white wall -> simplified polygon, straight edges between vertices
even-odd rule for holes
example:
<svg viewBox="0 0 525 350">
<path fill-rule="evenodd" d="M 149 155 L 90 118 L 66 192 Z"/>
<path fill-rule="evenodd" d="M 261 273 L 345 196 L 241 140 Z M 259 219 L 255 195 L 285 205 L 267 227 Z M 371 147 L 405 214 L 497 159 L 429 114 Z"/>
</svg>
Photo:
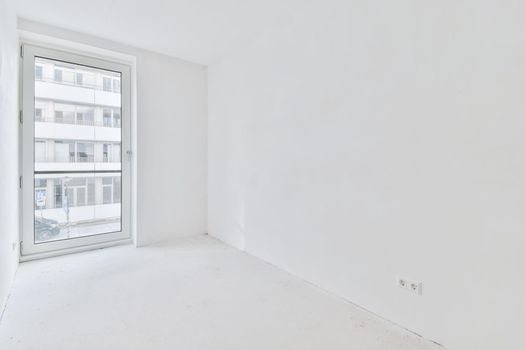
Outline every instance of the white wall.
<svg viewBox="0 0 525 350">
<path fill-rule="evenodd" d="M 139 162 L 139 191 L 140 195 L 138 203 L 140 242 L 148 242 L 180 236 L 207 233 L 207 70 L 203 66 L 152 53 L 145 53 L 138 57 L 139 74 L 137 82 L 139 91 Z"/>
<path fill-rule="evenodd" d="M 0 239 L 0 315 L 1 315 L 18 262 L 18 155 L 16 150 L 18 146 L 18 123 L 17 119 L 18 103 L 18 40 L 16 30 L 16 18 L 12 0 L 0 0 L 0 200 Z"/>
<path fill-rule="evenodd" d="M 135 56 L 137 61 L 137 175 L 137 212 L 136 223 L 138 235 L 138 244 L 143 245 L 188 235 L 207 233 L 207 72 L 206 67 L 163 55 L 123 45 L 102 39 L 21 19 L 18 25 L 20 29 L 26 31 Z"/>
<path fill-rule="evenodd" d="M 330 0 L 298 8 L 293 18 L 274 25 L 267 32 L 209 68 L 209 233 L 452 349 L 525 349 L 525 334 L 522 330 L 525 311 L 525 81 L 525 1 L 342 1 Z M 420 298 L 395 287 L 396 274 L 423 281 L 425 293 Z"/>
</svg>

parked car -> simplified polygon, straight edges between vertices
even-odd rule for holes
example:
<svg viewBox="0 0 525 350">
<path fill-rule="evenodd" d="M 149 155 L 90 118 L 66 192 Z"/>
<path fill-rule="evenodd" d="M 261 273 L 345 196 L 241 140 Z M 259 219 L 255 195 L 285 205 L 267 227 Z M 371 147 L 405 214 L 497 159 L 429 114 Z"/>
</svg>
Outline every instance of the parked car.
<svg viewBox="0 0 525 350">
<path fill-rule="evenodd" d="M 51 239 L 59 234 L 60 230 L 59 225 L 57 221 L 40 217 L 35 217 L 35 237 L 36 241 L 46 241 Z"/>
</svg>

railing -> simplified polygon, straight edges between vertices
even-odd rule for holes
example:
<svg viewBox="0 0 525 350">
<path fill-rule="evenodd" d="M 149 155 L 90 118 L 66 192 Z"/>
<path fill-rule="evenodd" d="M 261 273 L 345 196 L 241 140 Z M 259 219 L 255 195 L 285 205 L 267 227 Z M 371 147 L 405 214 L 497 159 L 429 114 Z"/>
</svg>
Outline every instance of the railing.
<svg viewBox="0 0 525 350">
<path fill-rule="evenodd" d="M 78 155 L 76 161 L 79 163 L 93 163 L 94 161 L 94 156 L 92 155 Z"/>
<path fill-rule="evenodd" d="M 47 123 L 64 124 L 72 125 L 91 126 L 103 127 L 114 128 L 121 128 L 121 124 L 119 123 L 109 123 L 102 121 L 96 122 L 93 120 L 84 120 L 80 121 L 76 120 L 49 120 L 49 118 L 39 118 L 34 120 L 37 122 Z"/>
<path fill-rule="evenodd" d="M 75 158 L 74 156 L 70 156 L 68 160 L 58 160 L 50 158 L 39 158 L 35 159 L 35 163 L 72 163 L 70 164 L 77 163 L 120 163 L 122 159 L 117 159 L 110 157 L 103 157 L 99 159 L 98 157 L 96 161 L 94 156 L 82 157 Z"/>
<path fill-rule="evenodd" d="M 50 78 L 39 77 L 35 77 L 35 81 L 39 81 L 44 82 L 57 84 L 64 85 L 79 87 L 95 90 L 100 91 L 104 91 L 114 93 L 121 93 L 120 87 L 119 89 L 117 89 L 112 88 L 108 89 L 103 87 L 104 86 L 94 84 L 80 83 L 72 82 L 61 80 L 60 81 Z"/>
</svg>

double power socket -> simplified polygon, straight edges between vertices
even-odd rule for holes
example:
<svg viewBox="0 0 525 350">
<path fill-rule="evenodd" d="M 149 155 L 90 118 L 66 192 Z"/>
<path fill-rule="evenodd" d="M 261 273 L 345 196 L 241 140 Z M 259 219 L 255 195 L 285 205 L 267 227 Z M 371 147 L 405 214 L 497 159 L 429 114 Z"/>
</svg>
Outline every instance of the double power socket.
<svg viewBox="0 0 525 350">
<path fill-rule="evenodd" d="M 396 283 L 398 287 L 414 294 L 418 295 L 422 295 L 423 290 L 423 286 L 422 282 L 398 276 L 397 275 L 396 279 Z"/>
</svg>

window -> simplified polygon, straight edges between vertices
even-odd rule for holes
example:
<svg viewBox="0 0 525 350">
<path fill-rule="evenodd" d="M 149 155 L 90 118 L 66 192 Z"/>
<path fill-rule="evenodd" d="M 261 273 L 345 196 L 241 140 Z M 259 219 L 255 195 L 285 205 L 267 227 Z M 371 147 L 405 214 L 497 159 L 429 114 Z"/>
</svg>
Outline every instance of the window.
<svg viewBox="0 0 525 350">
<path fill-rule="evenodd" d="M 55 111 L 55 122 L 58 123 L 62 123 L 64 122 L 64 118 L 63 113 L 62 111 Z"/>
<path fill-rule="evenodd" d="M 95 178 L 88 178 L 87 181 L 87 189 L 88 193 L 87 200 L 87 205 L 89 205 L 91 206 L 96 204 L 95 189 Z"/>
<path fill-rule="evenodd" d="M 110 204 L 113 202 L 112 199 L 112 191 L 113 193 L 112 184 L 112 178 L 108 177 L 109 178 L 103 178 L 103 204 Z"/>
<path fill-rule="evenodd" d="M 43 117 L 42 110 L 41 108 L 35 108 L 35 121 L 43 121 Z"/>
<path fill-rule="evenodd" d="M 86 177 L 80 177 L 76 178 L 67 179 L 66 181 L 68 197 L 69 206 L 72 207 L 84 206 L 87 204 L 86 199 Z"/>
<path fill-rule="evenodd" d="M 39 203 L 40 209 L 46 209 L 42 203 L 42 201 L 53 199 L 47 199 L 47 189 L 49 185 L 54 192 L 54 205 L 49 208 L 61 208 L 67 201 L 62 199 L 67 197 L 68 207 L 90 206 L 102 204 L 102 200 L 97 204 L 96 195 L 97 181 L 102 178 L 88 177 L 77 177 L 73 178 L 65 177 L 66 178 L 58 179 L 52 178 L 46 179 L 35 178 L 35 200 Z M 110 203 L 111 205 L 111 196 L 109 196 Z M 121 198 L 114 195 L 115 198 Z M 110 188 L 108 186 L 108 193 Z M 120 203 L 118 201 L 114 203 Z"/>
<path fill-rule="evenodd" d="M 69 179 L 68 180 L 68 186 L 71 187 L 85 186 L 86 182 L 86 179 L 82 177 L 77 177 Z"/>
<path fill-rule="evenodd" d="M 75 76 L 75 83 L 78 85 L 82 85 L 83 83 L 83 74 L 77 72 Z"/>
<path fill-rule="evenodd" d="M 35 140 L 35 162 L 46 162 L 47 159 L 46 154 L 47 156 L 46 146 L 46 142 L 42 140 Z"/>
<path fill-rule="evenodd" d="M 107 77 L 103 77 L 103 90 L 106 91 L 112 91 L 111 80 L 111 78 Z"/>
<path fill-rule="evenodd" d="M 59 123 L 73 124 L 86 125 L 93 126 L 95 122 L 95 108 L 78 105 L 74 105 L 58 103 L 54 103 L 54 112 L 55 118 L 54 122 Z M 38 113 L 42 114 L 42 109 L 39 108 L 35 110 L 35 114 Z"/>
<path fill-rule="evenodd" d="M 55 122 L 58 123 L 75 124 L 76 108 L 74 105 L 63 104 L 59 103 L 55 103 L 54 105 L 55 113 Z"/>
<path fill-rule="evenodd" d="M 81 112 L 77 112 L 76 115 L 76 123 L 80 125 L 83 125 L 84 123 L 84 114 Z"/>
<path fill-rule="evenodd" d="M 103 151 L 102 149 L 103 154 L 102 158 L 102 162 L 106 163 L 109 162 L 109 149 L 111 145 L 107 144 L 103 144 Z"/>
<path fill-rule="evenodd" d="M 77 162 L 93 162 L 94 160 L 94 144 L 92 143 L 79 143 L 81 142 L 77 143 Z"/>
<path fill-rule="evenodd" d="M 85 206 L 86 204 L 86 188 L 84 187 L 80 187 L 76 189 L 76 205 L 79 206 Z"/>
<path fill-rule="evenodd" d="M 103 126 L 106 127 L 111 127 L 112 125 L 112 120 L 111 109 L 104 109 L 103 112 Z"/>
<path fill-rule="evenodd" d="M 22 102 L 23 114 L 35 117 L 22 125 L 23 162 L 22 194 L 23 214 L 22 223 L 23 255 L 67 250 L 71 248 L 130 238 L 130 176 L 131 162 L 120 162 L 121 147 L 130 148 L 129 112 L 130 108 L 130 67 L 118 63 L 56 50 L 24 44 L 24 53 L 22 69 L 30 68 L 22 73 Z M 47 83 L 39 83 L 43 78 Z"/>
<path fill-rule="evenodd" d="M 63 71 L 60 69 L 55 69 L 54 72 L 54 81 L 57 82 L 62 82 L 63 78 Z"/>
<path fill-rule="evenodd" d="M 54 184 L 56 185 L 54 186 L 55 190 L 55 208 L 62 208 L 62 184 L 59 182 Z"/>
<path fill-rule="evenodd" d="M 121 120 L 120 113 L 118 111 L 114 111 L 113 116 L 113 127 L 120 128 L 121 124 Z"/>
<path fill-rule="evenodd" d="M 113 79 L 113 92 L 115 92 L 120 93 L 120 79 Z"/>
<path fill-rule="evenodd" d="M 39 65 L 35 65 L 35 80 L 42 80 L 43 78 L 43 66 Z"/>
<path fill-rule="evenodd" d="M 120 128 L 121 126 L 121 118 L 120 111 L 117 109 L 104 108 L 103 113 L 103 126 L 106 127 L 111 127 Z"/>
<path fill-rule="evenodd" d="M 102 179 L 103 187 L 103 204 L 119 203 L 121 200 L 121 177 L 105 177 Z"/>
<path fill-rule="evenodd" d="M 54 140 L 54 162 L 75 162 L 75 142 L 70 141 Z"/>
<path fill-rule="evenodd" d="M 80 107 L 76 107 L 76 113 L 77 117 L 76 124 L 83 125 L 93 126 L 94 124 L 94 109 L 92 108 Z"/>
<path fill-rule="evenodd" d="M 113 202 L 115 203 L 119 203 L 121 200 L 121 187 L 120 178 L 118 177 L 114 177 L 113 180 Z"/>
<path fill-rule="evenodd" d="M 47 181 L 46 179 L 42 179 L 36 178 L 35 181 L 35 187 L 38 188 L 46 188 L 47 186 Z"/>
<path fill-rule="evenodd" d="M 68 187 L 66 183 L 64 186 L 64 199 L 63 206 L 68 209 L 75 206 L 75 189 L 72 187 Z"/>
<path fill-rule="evenodd" d="M 121 83 L 120 78 L 117 78 L 113 76 L 111 77 L 106 77 L 108 76 L 102 78 L 104 79 L 102 80 L 103 84 L 102 89 L 105 91 L 109 92 L 120 93 L 121 91 Z"/>
<path fill-rule="evenodd" d="M 112 150 L 112 154 L 111 161 L 114 162 L 120 162 L 121 160 L 121 145 L 119 144 L 113 144 Z"/>
</svg>

